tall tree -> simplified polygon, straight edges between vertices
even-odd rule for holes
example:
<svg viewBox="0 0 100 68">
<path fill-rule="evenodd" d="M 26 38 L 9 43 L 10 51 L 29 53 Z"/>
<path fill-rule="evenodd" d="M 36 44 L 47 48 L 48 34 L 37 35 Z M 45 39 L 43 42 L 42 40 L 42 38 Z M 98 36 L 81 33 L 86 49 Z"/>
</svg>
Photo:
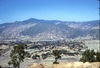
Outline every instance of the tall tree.
<svg viewBox="0 0 100 68">
<path fill-rule="evenodd" d="M 20 63 L 24 61 L 24 59 L 27 55 L 28 53 L 24 51 L 24 46 L 20 45 L 16 45 L 18 46 L 14 46 L 13 49 L 10 54 L 11 59 L 12 60 L 8 62 L 9 66 L 11 63 L 14 67 L 15 68 L 20 68 Z"/>
</svg>

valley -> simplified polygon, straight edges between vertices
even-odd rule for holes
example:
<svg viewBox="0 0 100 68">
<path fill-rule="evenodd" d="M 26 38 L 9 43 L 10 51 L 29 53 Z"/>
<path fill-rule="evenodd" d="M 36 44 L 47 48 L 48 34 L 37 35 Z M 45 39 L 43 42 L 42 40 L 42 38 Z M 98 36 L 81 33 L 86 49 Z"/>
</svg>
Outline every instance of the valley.
<svg viewBox="0 0 100 68">
<path fill-rule="evenodd" d="M 25 47 L 25 51 L 26 51 L 32 55 L 28 58 L 28 57 L 23 60 L 25 61 L 21 63 L 21 68 L 25 68 L 34 63 L 41 64 L 52 64 L 54 60 L 54 56 L 52 55 L 52 51 L 55 50 L 60 50 L 62 54 L 61 55 L 61 59 L 57 60 L 61 63 L 72 62 L 79 62 L 79 61 L 81 57 L 82 52 L 83 52 L 87 49 L 94 49 L 96 51 L 98 50 L 99 42 L 98 40 L 85 40 L 81 41 L 79 40 L 75 41 L 77 40 L 71 41 L 73 40 L 69 41 L 63 41 L 65 40 L 61 41 L 62 40 L 58 41 L 40 41 L 36 42 L 24 41 L 20 42 L 16 41 L 17 42 L 13 41 L 14 42 L 10 41 L 4 41 L 0 42 L 0 61 L 3 61 L 1 62 L 0 62 L 0 66 L 5 67 L 9 67 L 8 62 L 10 59 L 10 53 L 13 47 L 13 46 L 20 45 L 24 45 Z M 35 55 L 39 55 L 41 57 L 35 57 Z M 44 59 L 43 57 L 44 54 Z"/>
</svg>

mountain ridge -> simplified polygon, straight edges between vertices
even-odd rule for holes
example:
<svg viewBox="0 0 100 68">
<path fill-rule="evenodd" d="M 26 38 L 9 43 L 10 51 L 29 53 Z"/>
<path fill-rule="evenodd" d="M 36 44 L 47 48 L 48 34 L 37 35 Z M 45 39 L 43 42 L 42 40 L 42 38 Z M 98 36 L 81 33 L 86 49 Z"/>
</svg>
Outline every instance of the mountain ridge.
<svg viewBox="0 0 100 68">
<path fill-rule="evenodd" d="M 65 21 L 53 20 L 44 20 L 40 19 L 30 18 L 30 19 L 22 21 L 17 21 L 12 23 L 0 24 L 0 40 L 4 40 L 8 39 L 7 40 L 11 39 L 22 40 L 56 40 L 71 39 L 69 38 L 73 39 L 78 38 L 78 37 L 83 38 L 85 37 L 89 39 L 99 39 L 99 21 L 97 20 L 93 21 L 81 22 L 71 22 L 73 21 L 69 22 Z"/>
</svg>

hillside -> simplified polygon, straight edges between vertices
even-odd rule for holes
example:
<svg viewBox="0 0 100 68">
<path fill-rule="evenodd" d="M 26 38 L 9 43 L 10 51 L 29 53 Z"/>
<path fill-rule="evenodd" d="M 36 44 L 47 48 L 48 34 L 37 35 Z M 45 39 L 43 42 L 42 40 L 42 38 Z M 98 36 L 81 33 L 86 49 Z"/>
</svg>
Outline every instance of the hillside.
<svg viewBox="0 0 100 68">
<path fill-rule="evenodd" d="M 0 40 L 56 40 L 71 39 L 79 38 L 84 39 L 99 39 L 99 27 L 98 22 L 99 24 L 98 20 L 93 21 L 81 22 L 74 22 L 70 21 L 70 22 L 65 21 L 53 20 L 43 20 L 31 18 L 32 19 L 30 19 L 23 21 L 18 21 L 10 23 L 0 24 Z"/>
</svg>

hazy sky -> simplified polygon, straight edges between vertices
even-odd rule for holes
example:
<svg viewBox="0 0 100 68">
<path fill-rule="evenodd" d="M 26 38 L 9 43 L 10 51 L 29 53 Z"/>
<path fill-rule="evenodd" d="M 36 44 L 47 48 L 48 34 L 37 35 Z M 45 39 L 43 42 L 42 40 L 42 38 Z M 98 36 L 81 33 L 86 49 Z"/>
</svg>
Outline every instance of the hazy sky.
<svg viewBox="0 0 100 68">
<path fill-rule="evenodd" d="M 99 18 L 98 14 L 99 10 L 98 12 L 98 4 L 97 0 L 0 0 L 0 23 L 11 22 L 16 21 L 20 21 L 25 20 L 31 18 L 43 19 L 48 20 L 55 20 L 70 21 L 83 21 L 98 20 L 98 16 Z"/>
</svg>

